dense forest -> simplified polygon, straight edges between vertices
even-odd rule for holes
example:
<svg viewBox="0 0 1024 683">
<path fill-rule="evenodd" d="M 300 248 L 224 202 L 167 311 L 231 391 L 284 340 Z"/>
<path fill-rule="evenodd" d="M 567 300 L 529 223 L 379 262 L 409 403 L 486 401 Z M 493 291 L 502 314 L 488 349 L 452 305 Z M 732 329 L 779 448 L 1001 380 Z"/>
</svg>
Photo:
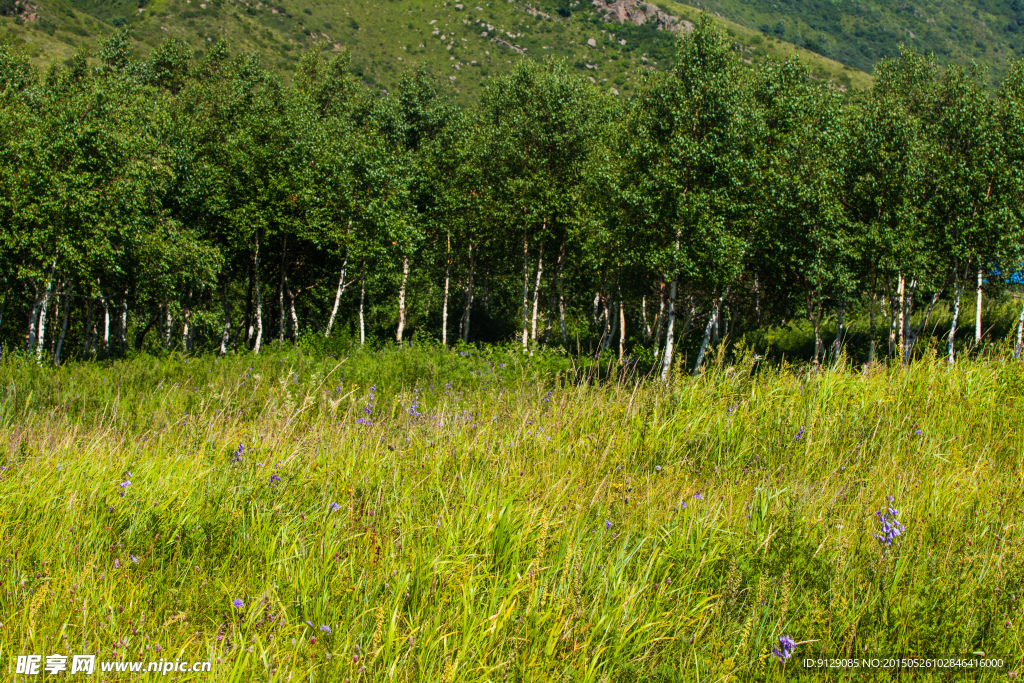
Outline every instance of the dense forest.
<svg viewBox="0 0 1024 683">
<path fill-rule="evenodd" d="M 427 70 L 410 69 L 386 95 L 363 90 L 343 51 L 331 59 L 310 51 L 287 86 L 263 68 L 255 55 L 230 58 L 222 41 L 198 57 L 183 43 L 170 39 L 143 60 L 133 59 L 124 31 L 105 41 L 95 66 L 83 52 L 41 74 L 7 48 L 0 48 L 0 336 L 5 352 L 20 351 L 50 362 L 163 350 L 238 352 L 305 339 L 444 343 L 504 341 L 616 354 L 623 363 L 644 356 L 665 372 L 683 344 L 695 369 L 713 345 L 761 327 L 803 317 L 814 332 L 814 363 L 843 348 L 844 321 L 854 314 L 870 320 L 871 356 L 911 359 L 937 302 L 948 303 L 953 315 L 941 338 L 954 360 L 960 326 L 980 340 L 982 321 L 960 319 L 963 300 L 1013 286 L 1024 250 L 1024 63 L 1013 63 L 994 94 L 980 71 L 948 67 L 910 51 L 878 63 L 872 91 L 852 98 L 814 78 L 799 60 L 746 67 L 728 38 L 705 19 L 679 43 L 673 68 L 646 74 L 634 97 L 615 97 L 592 85 L 562 62 L 522 59 L 509 74 L 492 80 L 475 106 L 460 108 Z"/>
</svg>

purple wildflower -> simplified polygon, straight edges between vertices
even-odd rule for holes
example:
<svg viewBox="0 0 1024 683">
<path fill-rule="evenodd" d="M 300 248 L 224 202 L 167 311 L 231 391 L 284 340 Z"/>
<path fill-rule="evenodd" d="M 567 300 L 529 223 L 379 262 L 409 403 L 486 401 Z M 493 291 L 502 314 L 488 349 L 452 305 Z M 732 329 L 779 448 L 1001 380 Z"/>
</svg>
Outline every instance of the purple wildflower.
<svg viewBox="0 0 1024 683">
<path fill-rule="evenodd" d="M 320 631 L 325 632 L 329 635 L 333 634 L 332 633 L 332 629 L 327 625 L 322 625 L 321 624 Z"/>
<path fill-rule="evenodd" d="M 120 561 L 117 559 L 115 559 L 113 565 L 115 569 L 121 568 L 120 567 Z"/>
<path fill-rule="evenodd" d="M 308 621 L 305 621 L 303 622 L 311 628 L 314 628 L 314 626 L 312 622 Z"/>
<path fill-rule="evenodd" d="M 805 431 L 803 426 L 801 426 L 796 437 L 797 440 L 801 439 Z"/>
<path fill-rule="evenodd" d="M 270 480 L 269 483 L 272 484 L 280 482 L 281 480 L 280 476 L 275 472 L 270 476 Z"/>
<path fill-rule="evenodd" d="M 611 529 L 613 525 L 611 521 L 610 520 L 606 520 L 605 524 L 606 528 L 606 530 L 610 530 Z"/>
<path fill-rule="evenodd" d="M 232 604 L 235 608 L 240 610 L 244 608 L 244 603 L 242 599 L 235 599 Z"/>
<path fill-rule="evenodd" d="M 772 654 L 780 663 L 785 664 L 792 654 L 796 644 L 789 636 L 784 635 L 779 637 L 779 647 L 772 647 Z"/>
<path fill-rule="evenodd" d="M 692 497 L 696 500 L 703 500 L 704 496 L 699 492 L 698 492 Z"/>
<path fill-rule="evenodd" d="M 337 502 L 332 502 L 330 505 L 331 512 L 339 510 L 341 508 L 340 504 L 335 503 Z"/>
<path fill-rule="evenodd" d="M 874 534 L 875 538 L 881 543 L 887 546 L 891 546 L 894 540 L 898 537 L 905 531 L 905 527 L 899 520 L 900 511 L 890 506 L 884 511 L 877 511 L 876 515 L 880 523 L 880 533 Z M 887 496 L 888 502 L 893 502 L 893 496 Z"/>
<path fill-rule="evenodd" d="M 232 459 L 232 462 L 236 462 L 240 463 L 242 460 L 242 455 L 244 452 L 245 448 L 243 444 L 239 443 L 238 447 L 236 450 Z"/>
<path fill-rule="evenodd" d="M 130 559 L 135 563 L 137 564 L 138 563 L 138 559 L 136 556 L 129 554 Z"/>
</svg>

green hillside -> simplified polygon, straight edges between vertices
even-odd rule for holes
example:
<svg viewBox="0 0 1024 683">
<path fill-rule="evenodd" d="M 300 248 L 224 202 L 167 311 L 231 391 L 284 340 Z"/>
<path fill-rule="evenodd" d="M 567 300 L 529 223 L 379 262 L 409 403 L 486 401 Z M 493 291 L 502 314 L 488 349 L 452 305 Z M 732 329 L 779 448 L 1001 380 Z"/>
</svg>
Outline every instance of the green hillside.
<svg viewBox="0 0 1024 683">
<path fill-rule="evenodd" d="M 895 54 L 901 42 L 921 53 L 934 52 L 939 62 L 967 64 L 973 60 L 990 68 L 994 76 L 1002 74 L 1010 61 L 1024 50 L 1024 0 L 873 0 L 869 2 L 848 0 L 784 0 L 780 2 L 761 0 L 707 0 L 706 6 L 709 10 L 781 40 L 792 42 L 860 69 L 870 70 L 879 58 Z"/>
<path fill-rule="evenodd" d="M 625 95 L 633 91 L 642 70 L 666 65 L 673 54 L 676 35 L 649 22 L 645 26 L 607 21 L 605 14 L 579 1 L 561 6 L 562 0 L 543 0 L 534 7 L 524 2 L 435 2 L 431 0 L 347 1 L 296 0 L 279 4 L 260 0 L 145 0 L 140 4 L 126 0 L 44 0 L 37 4 L 22 0 L 0 0 L 8 8 L 0 18 L 0 38 L 15 45 L 39 65 L 71 56 L 80 47 L 92 49 L 115 28 L 131 25 L 141 55 L 170 36 L 187 41 L 198 53 L 223 35 L 235 51 L 259 51 L 266 65 L 287 75 L 306 49 L 333 51 L 347 48 L 352 52 L 354 67 L 368 85 L 390 88 L 407 65 L 426 64 L 438 75 L 449 78 L 461 100 L 472 99 L 488 79 L 508 69 L 522 55 L 537 58 L 551 56 L 567 60 L 597 84 Z M 749 62 L 800 52 L 818 76 L 846 87 L 864 87 L 871 81 L 866 74 L 736 24 L 722 20 Z M 680 18 L 679 28 L 695 20 L 700 10 L 672 3 L 661 3 L 664 10 Z"/>
</svg>

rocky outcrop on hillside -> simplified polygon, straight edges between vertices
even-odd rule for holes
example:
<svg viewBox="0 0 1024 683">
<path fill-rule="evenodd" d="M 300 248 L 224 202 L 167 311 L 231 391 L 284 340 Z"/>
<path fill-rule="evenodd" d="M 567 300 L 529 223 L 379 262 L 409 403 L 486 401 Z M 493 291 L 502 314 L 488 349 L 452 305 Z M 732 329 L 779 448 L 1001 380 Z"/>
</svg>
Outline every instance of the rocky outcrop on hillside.
<svg viewBox="0 0 1024 683">
<path fill-rule="evenodd" d="M 627 22 L 640 26 L 650 22 L 656 22 L 657 28 L 669 31 L 675 34 L 685 34 L 690 32 L 694 27 L 692 23 L 661 11 L 657 6 L 638 0 L 592 0 L 593 6 L 603 13 L 607 21 L 623 24 Z"/>
</svg>

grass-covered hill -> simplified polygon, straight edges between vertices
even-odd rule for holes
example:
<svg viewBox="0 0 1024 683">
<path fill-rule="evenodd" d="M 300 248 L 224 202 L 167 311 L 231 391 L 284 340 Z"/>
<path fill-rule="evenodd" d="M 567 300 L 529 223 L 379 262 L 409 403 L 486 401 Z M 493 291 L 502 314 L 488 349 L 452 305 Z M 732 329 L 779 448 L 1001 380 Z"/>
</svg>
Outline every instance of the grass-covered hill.
<svg viewBox="0 0 1024 683">
<path fill-rule="evenodd" d="M 507 70 L 520 56 L 564 58 L 599 85 L 626 95 L 633 90 L 643 69 L 664 66 L 672 57 L 676 35 L 690 27 L 701 11 L 692 7 L 666 3 L 657 10 L 669 22 L 660 21 L 653 5 L 648 11 L 652 18 L 639 26 L 635 20 L 616 21 L 615 13 L 581 0 L 537 0 L 534 6 L 523 0 L 466 1 L 462 3 L 427 0 L 288 0 L 112 0 L 0 0 L 0 40 L 11 42 L 41 67 L 52 60 L 69 58 L 80 47 L 93 49 L 116 28 L 131 25 L 139 53 L 144 53 L 170 36 L 185 40 L 199 52 L 223 35 L 235 51 L 260 52 L 266 65 L 287 75 L 306 49 L 351 50 L 355 68 L 369 85 L 390 88 L 407 65 L 426 64 L 438 75 L 449 78 L 462 99 L 471 99 L 489 79 Z M 770 57 L 780 58 L 799 51 L 818 76 L 846 87 L 865 87 L 870 81 L 867 74 L 723 19 L 725 26 L 750 63 Z M 638 0 L 626 3 L 634 15 L 643 7 Z"/>
</svg>

